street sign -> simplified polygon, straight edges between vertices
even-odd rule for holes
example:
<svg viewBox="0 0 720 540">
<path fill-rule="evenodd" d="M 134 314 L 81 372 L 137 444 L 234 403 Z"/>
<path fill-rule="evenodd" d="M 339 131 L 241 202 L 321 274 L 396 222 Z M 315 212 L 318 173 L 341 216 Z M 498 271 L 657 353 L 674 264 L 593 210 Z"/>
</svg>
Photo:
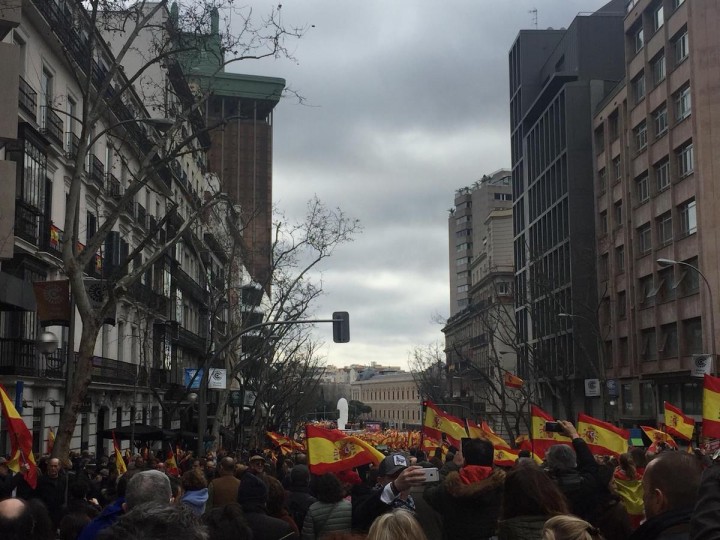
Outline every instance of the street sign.
<svg viewBox="0 0 720 540">
<path fill-rule="evenodd" d="M 239 407 L 243 404 L 242 399 L 242 390 L 232 390 L 229 395 L 229 400 L 228 402 L 230 406 L 235 407 Z"/>
<path fill-rule="evenodd" d="M 585 382 L 585 397 L 597 397 L 601 395 L 601 390 L 600 383 L 599 379 L 585 379 L 584 384 Z"/>
<path fill-rule="evenodd" d="M 691 374 L 694 377 L 698 377 L 702 378 L 707 374 L 711 374 L 712 370 L 712 355 L 702 354 L 704 355 L 693 355 L 693 364 Z"/>
<path fill-rule="evenodd" d="M 184 368 L 184 385 L 186 389 L 196 390 L 200 388 L 200 384 L 203 374 L 203 369 L 188 368 Z M 190 384 L 192 380 L 192 386 Z M 197 376 L 194 375 L 197 373 Z"/>
<path fill-rule="evenodd" d="M 610 379 L 606 381 L 606 385 L 608 394 L 611 397 L 619 397 L 618 381 L 614 379 Z"/>
<path fill-rule="evenodd" d="M 219 389 L 223 390 L 226 389 L 226 369 L 222 368 L 210 368 L 209 374 L 208 385 L 208 389 Z"/>
</svg>

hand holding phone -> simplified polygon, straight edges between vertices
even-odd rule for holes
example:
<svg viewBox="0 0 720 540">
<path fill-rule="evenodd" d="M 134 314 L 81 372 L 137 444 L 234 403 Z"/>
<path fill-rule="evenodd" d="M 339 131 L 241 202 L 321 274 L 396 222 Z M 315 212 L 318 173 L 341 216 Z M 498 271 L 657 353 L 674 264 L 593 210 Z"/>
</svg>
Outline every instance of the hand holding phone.
<svg viewBox="0 0 720 540">
<path fill-rule="evenodd" d="M 423 468 L 423 472 L 425 476 L 424 483 L 439 482 L 440 478 L 439 477 L 439 473 L 438 468 L 434 467 L 429 467 L 427 468 Z"/>
</svg>

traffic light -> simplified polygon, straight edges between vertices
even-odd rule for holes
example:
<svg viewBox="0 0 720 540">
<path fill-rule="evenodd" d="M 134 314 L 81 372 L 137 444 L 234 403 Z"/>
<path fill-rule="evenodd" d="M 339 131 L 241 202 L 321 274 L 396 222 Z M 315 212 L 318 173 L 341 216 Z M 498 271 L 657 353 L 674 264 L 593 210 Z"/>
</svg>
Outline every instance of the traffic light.
<svg viewBox="0 0 720 540">
<path fill-rule="evenodd" d="M 349 318 L 349 312 L 333 312 L 332 316 L 333 324 L 333 341 L 336 343 L 346 343 L 350 341 Z"/>
</svg>

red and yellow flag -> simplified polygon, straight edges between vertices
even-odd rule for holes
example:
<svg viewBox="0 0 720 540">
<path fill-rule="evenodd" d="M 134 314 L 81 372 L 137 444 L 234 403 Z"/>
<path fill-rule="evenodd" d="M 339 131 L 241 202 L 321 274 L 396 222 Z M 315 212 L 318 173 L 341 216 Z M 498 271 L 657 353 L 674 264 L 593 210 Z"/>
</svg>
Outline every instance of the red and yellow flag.
<svg viewBox="0 0 720 540">
<path fill-rule="evenodd" d="M 170 447 L 167 454 L 165 463 L 166 467 L 166 471 L 168 475 L 175 476 L 179 476 L 180 474 L 176 459 L 171 447 Z"/>
<path fill-rule="evenodd" d="M 306 445 L 308 456 L 308 462 L 310 473 L 320 475 L 330 472 L 337 472 L 370 463 L 379 464 L 385 456 L 369 444 L 353 436 L 347 436 L 340 431 L 327 429 L 307 424 L 306 429 Z"/>
<path fill-rule="evenodd" d="M 430 401 L 426 401 L 425 414 L 423 428 L 424 433 L 437 440 L 442 440 L 442 434 L 444 433 L 448 441 L 457 448 L 460 448 L 461 444 L 460 440 L 465 437 L 468 437 L 464 422 L 458 418 L 443 411 Z"/>
<path fill-rule="evenodd" d="M 509 388 L 517 389 L 521 389 L 523 387 L 524 383 L 523 379 L 522 379 L 508 371 L 505 371 L 504 376 L 504 385 Z"/>
<path fill-rule="evenodd" d="M 0 399 L 2 403 L 2 415 L 5 420 L 8 432 L 11 439 L 11 458 L 7 465 L 13 471 L 18 472 L 22 471 L 24 478 L 28 485 L 34 489 L 37 487 L 37 467 L 32 450 L 32 435 L 18 412 L 4 387 L 0 384 Z M 26 471 L 23 466 L 28 466 Z"/>
<path fill-rule="evenodd" d="M 627 430 L 617 427 L 611 424 L 597 419 L 581 413 L 578 416 L 577 430 L 579 435 L 588 445 L 593 454 L 604 455 L 613 455 L 617 456 L 628 451 L 628 441 L 630 434 Z"/>
<path fill-rule="evenodd" d="M 709 438 L 720 439 L 720 378 L 705 374 L 704 379 L 703 404 L 703 416 L 702 437 Z"/>
<path fill-rule="evenodd" d="M 53 428 L 49 427 L 46 449 L 46 454 L 51 454 L 54 447 L 55 438 L 55 434 Z"/>
<path fill-rule="evenodd" d="M 115 458 L 117 471 L 119 476 L 123 475 L 127 472 L 127 468 L 120 449 L 115 436 L 114 429 L 112 435 Z"/>
<path fill-rule="evenodd" d="M 546 422 L 554 422 L 555 420 L 547 413 L 538 407 L 533 405 L 531 408 L 531 439 L 532 451 L 541 458 L 543 458 L 548 448 L 556 444 L 571 444 L 571 439 L 558 433 L 545 431 L 545 426 Z"/>
<path fill-rule="evenodd" d="M 518 458 L 518 450 L 513 449 L 504 447 L 495 447 L 494 452 L 494 465 L 502 467 L 513 467 Z"/>
<path fill-rule="evenodd" d="M 695 422 L 694 419 L 686 415 L 678 408 L 665 401 L 664 404 L 666 430 L 669 434 L 687 441 L 692 440 Z"/>
<path fill-rule="evenodd" d="M 643 431 L 646 435 L 652 442 L 650 447 L 653 451 L 657 448 L 657 444 L 661 442 L 666 442 L 671 448 L 677 449 L 678 445 L 671 435 L 648 426 L 640 426 Z"/>
</svg>

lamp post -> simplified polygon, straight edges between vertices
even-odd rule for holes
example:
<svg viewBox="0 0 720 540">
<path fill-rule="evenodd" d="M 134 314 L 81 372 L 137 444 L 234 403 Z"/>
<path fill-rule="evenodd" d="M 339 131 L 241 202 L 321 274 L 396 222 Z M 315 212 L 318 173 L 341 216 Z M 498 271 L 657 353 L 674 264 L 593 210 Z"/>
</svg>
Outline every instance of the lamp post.
<svg viewBox="0 0 720 540">
<path fill-rule="evenodd" d="M 583 315 L 578 314 L 566 313 L 561 312 L 557 314 L 560 317 L 573 319 L 574 318 L 579 318 L 584 320 L 589 323 L 596 340 L 599 366 L 593 363 L 594 370 L 600 381 L 600 393 L 602 408 L 603 420 L 609 420 L 607 416 L 606 389 L 606 380 L 604 354 L 603 343 L 602 337 L 595 321 Z"/>
<path fill-rule="evenodd" d="M 700 269 L 688 263 L 665 258 L 661 258 L 656 261 L 661 268 L 678 265 L 685 266 L 695 271 L 703 280 L 707 288 L 710 303 L 710 307 L 709 311 L 710 315 L 710 323 L 711 327 L 710 331 L 711 343 L 711 348 L 713 360 L 713 370 L 717 376 L 716 357 L 716 348 L 714 332 L 715 332 L 714 313 L 714 306 L 715 306 L 712 293 L 712 289 L 709 282 L 706 277 Z"/>
</svg>

